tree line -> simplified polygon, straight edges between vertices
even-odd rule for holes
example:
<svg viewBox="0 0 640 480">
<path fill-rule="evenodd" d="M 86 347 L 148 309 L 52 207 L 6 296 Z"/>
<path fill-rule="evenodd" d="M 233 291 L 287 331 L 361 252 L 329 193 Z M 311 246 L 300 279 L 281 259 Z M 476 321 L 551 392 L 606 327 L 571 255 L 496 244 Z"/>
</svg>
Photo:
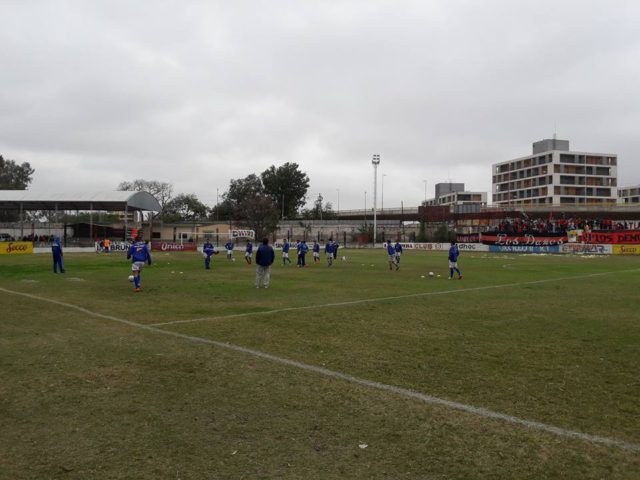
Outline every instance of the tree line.
<svg viewBox="0 0 640 480">
<path fill-rule="evenodd" d="M 327 219 L 335 217 L 331 203 L 323 203 L 323 198 L 320 193 L 310 209 L 303 208 L 306 203 L 309 181 L 308 175 L 300 169 L 298 164 L 289 162 L 277 167 L 271 166 L 260 174 L 251 174 L 243 178 L 231 180 L 227 189 L 222 195 L 222 201 L 215 206 L 208 206 L 199 200 L 195 194 L 178 194 L 173 197 L 173 187 L 171 183 L 139 179 L 120 183 L 118 190 L 139 191 L 146 191 L 157 197 L 162 210 L 155 216 L 164 222 L 226 221 L 255 230 L 258 238 L 265 236 L 276 230 L 279 220 L 300 218 L 311 219 Z"/>
<path fill-rule="evenodd" d="M 209 206 L 200 201 L 195 194 L 180 193 L 174 195 L 174 187 L 170 182 L 141 179 L 121 182 L 116 189 L 124 191 L 146 191 L 158 200 L 162 210 L 153 217 L 164 222 L 229 221 L 236 225 L 253 228 L 259 237 L 264 236 L 276 230 L 279 219 L 328 219 L 335 218 L 331 202 L 325 202 L 321 194 L 315 199 L 311 208 L 305 208 L 310 181 L 308 175 L 302 171 L 297 163 L 288 162 L 278 167 L 272 165 L 260 174 L 250 174 L 243 178 L 231 180 L 227 189 L 222 195 L 222 201 L 216 205 Z M 26 190 L 31 182 L 35 171 L 28 162 L 20 164 L 13 160 L 5 160 L 0 154 L 0 190 Z M 0 221 L 14 221 L 18 220 L 16 211 L 0 211 Z M 47 220 L 47 212 L 29 212 L 30 220 Z"/>
</svg>

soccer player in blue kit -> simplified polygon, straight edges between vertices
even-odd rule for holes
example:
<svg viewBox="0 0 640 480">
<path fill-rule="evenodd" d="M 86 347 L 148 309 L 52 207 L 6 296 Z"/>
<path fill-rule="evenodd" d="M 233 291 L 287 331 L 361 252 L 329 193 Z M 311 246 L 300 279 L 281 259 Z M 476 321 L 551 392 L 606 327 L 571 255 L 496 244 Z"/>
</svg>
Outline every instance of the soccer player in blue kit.
<svg viewBox="0 0 640 480">
<path fill-rule="evenodd" d="M 253 245 L 251 241 L 249 240 L 246 245 L 245 254 L 245 260 L 249 266 L 252 262 L 252 257 Z"/>
<path fill-rule="evenodd" d="M 315 264 L 320 262 L 320 246 L 318 242 L 314 240 L 314 244 L 312 248 L 314 265 Z"/>
<path fill-rule="evenodd" d="M 227 251 L 227 260 L 231 261 L 232 259 L 233 261 L 233 243 L 230 239 L 224 246 L 224 247 Z"/>
<path fill-rule="evenodd" d="M 397 241 L 394 247 L 395 250 L 396 262 L 398 264 L 400 263 L 402 252 L 403 254 L 403 250 L 402 246 L 399 241 Z"/>
<path fill-rule="evenodd" d="M 393 265 L 395 265 L 396 272 L 399 268 L 399 264 L 397 263 L 396 256 L 396 251 L 394 246 L 391 242 L 387 242 L 387 252 L 388 256 L 389 270 L 392 270 Z"/>
<path fill-rule="evenodd" d="M 127 252 L 127 259 L 131 259 L 132 263 L 132 272 L 134 279 L 134 291 L 138 292 L 142 291 L 141 286 L 141 272 L 146 261 L 150 266 L 152 262 L 148 245 L 145 243 L 139 235 L 133 244 L 129 248 Z"/>
<path fill-rule="evenodd" d="M 459 269 L 457 264 L 457 260 L 460 254 L 459 250 L 456 244 L 456 242 L 452 241 L 451 246 L 448 253 L 449 266 L 450 274 L 448 279 L 452 279 L 454 270 L 458 273 L 458 278 L 460 281 L 463 277 Z"/>
<path fill-rule="evenodd" d="M 303 240 L 302 242 L 298 241 L 297 248 L 298 257 L 297 260 L 297 267 L 301 268 L 306 267 L 306 263 L 305 258 L 306 254 L 308 251 L 308 246 L 306 245 L 306 241 Z"/>
<path fill-rule="evenodd" d="M 215 249 L 214 245 L 209 241 L 208 240 L 204 243 L 203 248 L 204 261 L 205 269 L 210 269 L 210 264 L 212 256 L 219 253 L 215 250 Z"/>
<path fill-rule="evenodd" d="M 325 245 L 325 253 L 327 261 L 328 266 L 331 267 L 333 263 L 334 257 L 334 247 L 335 245 L 331 238 Z"/>
<path fill-rule="evenodd" d="M 290 265 L 291 261 L 289 255 L 290 245 L 288 239 L 284 239 L 284 242 L 282 248 L 282 257 L 283 267 L 288 262 Z"/>
<path fill-rule="evenodd" d="M 57 273 L 58 267 L 61 273 L 65 273 L 63 265 L 63 256 L 62 245 L 59 237 L 57 235 L 52 242 L 51 247 L 53 259 L 53 267 L 54 273 Z"/>
</svg>

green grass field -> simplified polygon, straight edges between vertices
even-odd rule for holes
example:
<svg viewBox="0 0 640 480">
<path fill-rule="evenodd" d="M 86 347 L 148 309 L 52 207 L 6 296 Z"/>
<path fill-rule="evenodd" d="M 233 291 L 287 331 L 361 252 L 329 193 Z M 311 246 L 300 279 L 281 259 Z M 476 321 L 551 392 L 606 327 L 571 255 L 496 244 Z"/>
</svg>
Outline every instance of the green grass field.
<svg viewBox="0 0 640 480">
<path fill-rule="evenodd" d="M 465 279 L 448 281 L 446 253 L 405 252 L 400 271 L 388 271 L 384 251 L 340 251 L 349 258 L 329 269 L 323 264 L 302 269 L 274 265 L 270 290 L 254 289 L 255 268 L 246 266 L 238 254 L 235 264 L 218 255 L 208 272 L 197 253 L 154 253 L 154 264 L 143 272 L 143 292 L 136 294 L 127 280 L 129 265 L 123 255 L 67 254 L 65 275 L 53 275 L 49 255 L 0 256 L 0 430 L 0 478 L 5 479 L 350 479 L 557 478 L 588 479 L 640 478 L 640 258 L 478 254 L 464 253 L 459 260 Z M 553 431 L 489 416 L 488 411 L 558 428 Z M 453 408 L 430 397 L 486 409 L 474 412 Z M 420 278 L 432 270 L 442 278 Z"/>
</svg>

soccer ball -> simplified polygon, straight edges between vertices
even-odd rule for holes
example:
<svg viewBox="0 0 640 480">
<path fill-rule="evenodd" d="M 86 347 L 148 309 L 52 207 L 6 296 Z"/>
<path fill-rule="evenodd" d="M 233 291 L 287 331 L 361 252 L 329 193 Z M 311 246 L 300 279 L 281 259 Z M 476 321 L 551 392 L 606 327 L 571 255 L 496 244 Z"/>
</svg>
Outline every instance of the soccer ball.
<svg viewBox="0 0 640 480">
<path fill-rule="evenodd" d="M 128 278 L 129 282 L 133 282 L 134 280 L 134 276 L 132 275 L 131 274 Z"/>
<path fill-rule="evenodd" d="M 346 256 L 342 256 L 342 261 L 346 261 L 347 259 L 347 257 Z"/>
<path fill-rule="evenodd" d="M 434 277 L 434 272 L 430 272 L 428 273 L 429 277 Z"/>
<path fill-rule="evenodd" d="M 232 262 L 235 262 L 237 260 L 234 258 L 232 258 Z"/>
</svg>

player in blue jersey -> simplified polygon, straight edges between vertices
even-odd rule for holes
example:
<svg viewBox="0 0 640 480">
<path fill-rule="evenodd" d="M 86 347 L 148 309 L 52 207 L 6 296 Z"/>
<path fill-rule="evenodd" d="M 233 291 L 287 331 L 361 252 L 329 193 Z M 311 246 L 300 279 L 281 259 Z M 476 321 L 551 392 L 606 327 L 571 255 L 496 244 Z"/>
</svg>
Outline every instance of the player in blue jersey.
<svg viewBox="0 0 640 480">
<path fill-rule="evenodd" d="M 210 269 L 210 265 L 211 261 L 213 255 L 218 254 L 214 246 L 210 241 L 206 240 L 203 246 L 203 252 L 205 269 Z"/>
<path fill-rule="evenodd" d="M 334 257 L 334 247 L 335 245 L 331 238 L 325 245 L 325 253 L 328 266 L 331 267 L 333 263 Z"/>
<path fill-rule="evenodd" d="M 54 273 L 57 273 L 58 267 L 61 273 L 65 273 L 63 262 L 63 251 L 61 242 L 59 237 L 57 235 L 53 240 L 51 246 L 52 253 L 53 259 L 53 267 Z"/>
<path fill-rule="evenodd" d="M 299 268 L 306 267 L 306 262 L 305 257 L 308 251 L 308 246 L 306 245 L 306 241 L 303 240 L 302 242 L 298 242 L 297 247 L 298 258 L 297 259 L 297 265 Z"/>
<path fill-rule="evenodd" d="M 284 239 L 284 242 L 282 248 L 282 259 L 283 267 L 288 262 L 290 265 L 291 261 L 289 255 L 290 245 L 288 239 Z"/>
<path fill-rule="evenodd" d="M 454 269 L 458 273 L 458 278 L 460 281 L 463 277 L 458 267 L 457 262 L 458 258 L 460 254 L 459 250 L 456 244 L 456 242 L 452 241 L 448 254 L 448 257 L 450 274 L 448 278 L 449 280 L 453 278 Z"/>
<path fill-rule="evenodd" d="M 396 262 L 399 266 L 403 250 L 402 246 L 399 241 L 397 241 L 394 246 L 396 259 Z"/>
<path fill-rule="evenodd" d="M 312 248 L 313 256 L 313 260 L 314 264 L 316 264 L 320 262 L 320 246 L 318 242 L 314 240 L 314 244 Z"/>
<path fill-rule="evenodd" d="M 227 257 L 226 257 L 228 261 L 232 261 L 233 259 L 233 253 L 234 245 L 232 241 L 230 239 L 225 245 L 226 253 Z"/>
<path fill-rule="evenodd" d="M 138 292 L 142 291 L 141 286 L 141 272 L 146 261 L 150 266 L 152 262 L 148 245 L 144 242 L 139 235 L 129 248 L 127 252 L 127 259 L 131 259 L 132 263 L 132 272 L 134 284 L 134 291 Z"/>
<path fill-rule="evenodd" d="M 396 271 L 399 269 L 399 265 L 396 260 L 396 253 L 394 245 L 390 242 L 387 242 L 387 252 L 388 256 L 389 270 L 393 270 L 393 266 L 395 266 Z"/>
<path fill-rule="evenodd" d="M 245 252 L 245 260 L 249 266 L 252 262 L 253 243 L 249 240 L 246 245 Z"/>
</svg>

